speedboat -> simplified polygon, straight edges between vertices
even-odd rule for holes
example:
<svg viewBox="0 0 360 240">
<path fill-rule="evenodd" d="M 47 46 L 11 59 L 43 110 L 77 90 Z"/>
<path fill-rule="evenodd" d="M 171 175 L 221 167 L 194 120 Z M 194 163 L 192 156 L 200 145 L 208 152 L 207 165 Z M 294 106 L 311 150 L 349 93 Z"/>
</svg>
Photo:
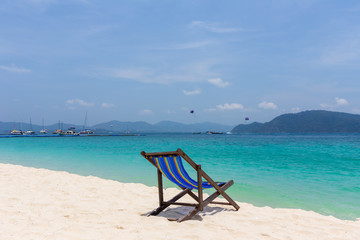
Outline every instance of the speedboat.
<svg viewBox="0 0 360 240">
<path fill-rule="evenodd" d="M 34 131 L 30 130 L 26 131 L 22 134 L 25 135 L 33 135 L 36 133 Z"/>
<path fill-rule="evenodd" d="M 56 129 L 58 130 L 53 131 L 53 134 L 62 134 L 63 132 L 64 131 L 60 129 Z"/>
<path fill-rule="evenodd" d="M 75 127 L 71 127 L 73 126 L 69 127 L 67 131 L 65 132 L 60 133 L 60 135 L 72 135 L 76 136 L 80 134 L 75 132 Z"/>
<path fill-rule="evenodd" d="M 21 130 L 17 130 L 15 129 L 11 131 L 10 134 L 13 135 L 23 135 L 23 132 Z"/>
<path fill-rule="evenodd" d="M 90 130 L 82 130 L 84 131 L 80 131 L 79 134 L 82 135 L 94 134 L 94 131 Z"/>
<path fill-rule="evenodd" d="M 211 131 L 207 131 L 206 134 L 223 134 L 223 132 L 217 132 Z"/>
<path fill-rule="evenodd" d="M 43 134 L 47 134 L 47 129 L 43 129 L 39 131 L 41 132 L 39 133 Z"/>
</svg>

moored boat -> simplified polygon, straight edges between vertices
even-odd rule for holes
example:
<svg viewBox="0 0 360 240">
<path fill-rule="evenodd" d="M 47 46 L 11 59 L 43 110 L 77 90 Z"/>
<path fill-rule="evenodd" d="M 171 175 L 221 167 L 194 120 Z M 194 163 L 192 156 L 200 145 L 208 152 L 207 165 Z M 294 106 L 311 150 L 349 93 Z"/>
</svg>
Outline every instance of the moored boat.
<svg viewBox="0 0 360 240">
<path fill-rule="evenodd" d="M 39 131 L 41 132 L 39 133 L 43 134 L 47 134 L 47 129 L 43 129 Z"/>
<path fill-rule="evenodd" d="M 211 131 L 207 131 L 206 134 L 225 134 L 222 132 L 217 132 Z"/>
<path fill-rule="evenodd" d="M 23 135 L 35 135 L 35 132 L 33 130 L 30 130 L 23 132 Z"/>
<path fill-rule="evenodd" d="M 23 135 L 23 132 L 21 130 L 17 130 L 15 129 L 11 131 L 10 134 L 13 135 Z"/>
<path fill-rule="evenodd" d="M 35 133 L 32 129 L 32 122 L 30 117 L 30 130 L 28 130 L 24 132 L 23 131 L 23 135 L 34 135 Z"/>
<path fill-rule="evenodd" d="M 58 129 L 54 131 L 53 130 L 53 134 L 62 134 L 63 132 L 63 130 L 62 129 Z"/>
<path fill-rule="evenodd" d="M 83 130 L 78 133 L 81 135 L 95 134 L 94 133 L 94 131 L 90 130 Z"/>
<path fill-rule="evenodd" d="M 40 130 L 40 134 L 47 134 L 47 129 L 45 129 L 44 122 L 44 118 L 42 121 L 42 130 Z"/>
</svg>

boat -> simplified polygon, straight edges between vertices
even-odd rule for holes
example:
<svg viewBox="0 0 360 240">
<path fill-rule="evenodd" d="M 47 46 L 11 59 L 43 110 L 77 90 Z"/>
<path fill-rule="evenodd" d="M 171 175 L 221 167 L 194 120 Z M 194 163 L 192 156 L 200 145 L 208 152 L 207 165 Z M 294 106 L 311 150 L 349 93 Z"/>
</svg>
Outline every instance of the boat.
<svg viewBox="0 0 360 240">
<path fill-rule="evenodd" d="M 12 131 L 11 130 L 9 134 L 12 135 L 23 135 L 23 131 L 22 130 L 17 130 L 16 125 L 14 122 L 14 129 Z M 19 128 L 21 129 L 21 127 Z"/>
<path fill-rule="evenodd" d="M 87 121 L 87 111 L 85 117 L 84 121 L 83 130 L 78 133 L 81 135 L 87 135 L 94 134 L 94 131 L 90 130 L 91 129 L 86 129 Z"/>
<path fill-rule="evenodd" d="M 94 131 L 87 129 L 88 130 L 83 130 L 78 133 L 81 135 L 94 134 Z"/>
<path fill-rule="evenodd" d="M 43 129 L 39 131 L 41 132 L 39 133 L 43 134 L 47 134 L 47 129 Z"/>
<path fill-rule="evenodd" d="M 21 130 L 17 130 L 15 129 L 11 131 L 10 134 L 13 135 L 23 135 L 23 132 Z"/>
<path fill-rule="evenodd" d="M 79 135 L 73 130 L 68 129 L 67 131 L 60 133 L 60 135 Z"/>
<path fill-rule="evenodd" d="M 40 129 L 40 133 L 43 134 L 47 134 L 47 129 L 45 129 L 44 124 L 44 118 L 42 121 L 42 125 L 43 127 L 41 131 Z"/>
<path fill-rule="evenodd" d="M 76 127 L 71 127 L 73 126 L 69 127 L 67 131 L 60 133 L 60 135 L 74 135 L 75 136 L 80 134 L 78 133 L 76 133 L 75 128 Z"/>
<path fill-rule="evenodd" d="M 28 130 L 24 132 L 23 131 L 23 135 L 35 135 L 35 132 L 32 130 Z"/>
<path fill-rule="evenodd" d="M 23 135 L 34 135 L 35 133 L 32 129 L 32 122 L 30 117 L 30 130 L 28 130 L 24 132 L 23 131 Z"/>
<path fill-rule="evenodd" d="M 211 131 L 207 131 L 206 134 L 225 134 L 222 132 L 217 132 Z"/>
<path fill-rule="evenodd" d="M 63 130 L 62 129 L 58 129 L 54 131 L 53 130 L 53 134 L 62 134 L 63 132 Z"/>
<path fill-rule="evenodd" d="M 53 131 L 53 134 L 62 134 L 63 132 L 62 128 L 61 127 L 61 123 L 59 120 L 59 126 L 57 130 Z"/>
</svg>

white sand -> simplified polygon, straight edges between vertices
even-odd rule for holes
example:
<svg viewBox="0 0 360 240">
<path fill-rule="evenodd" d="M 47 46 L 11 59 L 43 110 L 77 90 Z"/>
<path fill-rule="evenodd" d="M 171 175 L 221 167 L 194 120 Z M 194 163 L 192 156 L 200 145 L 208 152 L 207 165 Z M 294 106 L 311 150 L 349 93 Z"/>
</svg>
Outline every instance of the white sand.
<svg viewBox="0 0 360 240">
<path fill-rule="evenodd" d="M 259 208 L 245 203 L 238 203 L 241 207 L 239 211 L 233 211 L 231 207 L 213 205 L 191 220 L 181 223 L 167 221 L 166 217 L 180 215 L 189 208 L 178 206 L 156 217 L 146 217 L 145 214 L 157 207 L 158 203 L 157 188 L 138 184 L 124 184 L 119 182 L 92 177 L 85 177 L 72 174 L 41 169 L 30 168 L 7 164 L 0 164 L 0 240 L 7 240 L 20 239 L 49 240 L 94 239 L 98 240 L 113 239 L 244 239 L 317 239 L 349 239 L 360 240 L 360 221 L 346 221 L 308 211 L 284 209 L 275 209 L 268 207 Z M 164 193 L 168 196 L 172 196 L 179 190 L 175 189 L 169 189 Z"/>
</svg>

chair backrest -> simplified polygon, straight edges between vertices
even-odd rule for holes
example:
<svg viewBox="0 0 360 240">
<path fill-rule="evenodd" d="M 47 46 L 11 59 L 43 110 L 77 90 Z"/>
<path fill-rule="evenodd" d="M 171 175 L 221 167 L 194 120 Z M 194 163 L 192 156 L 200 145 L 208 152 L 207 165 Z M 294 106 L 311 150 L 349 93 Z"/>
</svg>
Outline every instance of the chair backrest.
<svg viewBox="0 0 360 240">
<path fill-rule="evenodd" d="M 198 189 L 198 182 L 191 178 L 185 169 L 182 160 L 181 156 L 177 155 L 154 155 L 149 157 L 153 162 L 155 166 L 159 169 L 164 176 L 174 183 L 184 188 L 194 189 Z M 212 187 L 208 182 L 203 182 L 202 185 L 203 188 L 210 188 Z"/>
</svg>

